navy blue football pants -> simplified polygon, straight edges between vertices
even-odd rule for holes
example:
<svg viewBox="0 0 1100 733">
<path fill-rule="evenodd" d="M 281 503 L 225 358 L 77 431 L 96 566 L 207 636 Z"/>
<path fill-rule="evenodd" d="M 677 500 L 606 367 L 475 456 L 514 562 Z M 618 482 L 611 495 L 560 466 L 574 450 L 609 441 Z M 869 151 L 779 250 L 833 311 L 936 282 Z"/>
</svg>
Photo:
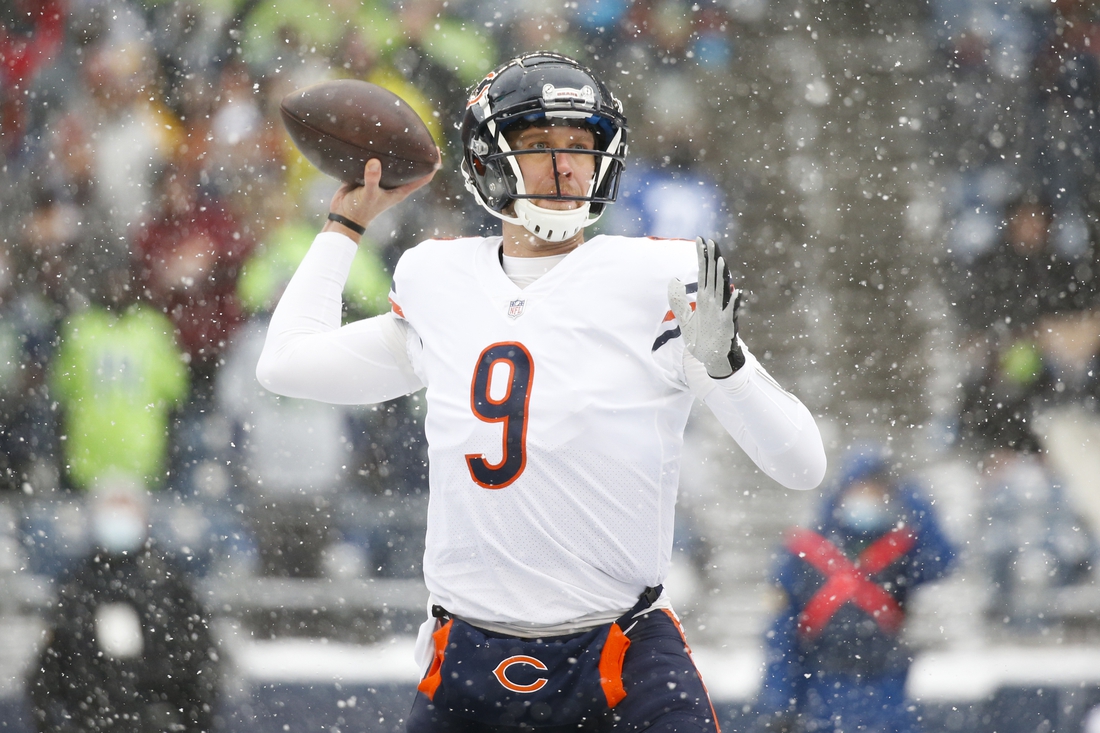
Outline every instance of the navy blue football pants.
<svg viewBox="0 0 1100 733">
<path fill-rule="evenodd" d="M 623 661 L 623 683 L 627 696 L 598 723 L 586 728 L 525 728 L 487 725 L 435 709 L 428 697 L 418 691 L 407 723 L 407 733 L 510 733 L 521 730 L 543 733 L 574 733 L 579 730 L 601 733 L 719 733 L 710 700 L 697 669 L 690 657 L 679 625 L 664 610 L 656 609 L 641 617 L 628 635 L 631 642 Z"/>
</svg>

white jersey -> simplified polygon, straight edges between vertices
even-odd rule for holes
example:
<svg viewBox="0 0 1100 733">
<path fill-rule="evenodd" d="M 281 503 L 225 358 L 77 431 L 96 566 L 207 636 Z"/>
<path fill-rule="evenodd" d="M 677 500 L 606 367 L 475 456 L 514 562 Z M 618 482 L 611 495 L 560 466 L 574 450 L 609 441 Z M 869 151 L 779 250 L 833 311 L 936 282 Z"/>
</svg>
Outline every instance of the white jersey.
<svg viewBox="0 0 1100 733">
<path fill-rule="evenodd" d="M 436 600 L 457 615 L 487 621 L 523 619 L 533 624 L 549 624 L 600 611 L 616 611 L 633 605 L 641 589 L 661 583 L 669 564 L 683 431 L 693 399 L 683 374 L 682 339 L 670 339 L 666 287 L 671 276 L 693 283 L 697 260 L 693 242 L 598 236 L 578 248 L 536 282 L 521 291 L 504 273 L 499 262 L 500 237 L 425 242 L 405 253 L 394 274 L 394 310 L 410 324 L 410 356 L 426 390 L 430 499 L 424 572 L 428 586 Z"/>
<path fill-rule="evenodd" d="M 763 472 L 789 488 L 812 489 L 824 476 L 826 457 L 810 411 L 775 383 L 743 343 L 746 365 L 729 378 L 714 381 L 685 349 L 666 297 L 670 278 L 679 278 L 693 294 L 698 262 L 692 241 L 597 236 L 579 247 L 525 289 L 514 284 L 501 269 L 499 237 L 425 242 L 404 253 L 394 273 L 393 313 L 340 325 L 340 296 L 356 247 L 346 236 L 322 232 L 289 283 L 274 314 L 256 375 L 264 386 L 283 395 L 345 404 L 379 402 L 426 387 L 430 498 L 424 573 L 433 601 L 470 620 L 508 628 L 561 628 L 616 616 L 632 606 L 643 588 L 663 582 L 669 563 L 683 433 L 693 398 L 700 398 Z"/>
</svg>

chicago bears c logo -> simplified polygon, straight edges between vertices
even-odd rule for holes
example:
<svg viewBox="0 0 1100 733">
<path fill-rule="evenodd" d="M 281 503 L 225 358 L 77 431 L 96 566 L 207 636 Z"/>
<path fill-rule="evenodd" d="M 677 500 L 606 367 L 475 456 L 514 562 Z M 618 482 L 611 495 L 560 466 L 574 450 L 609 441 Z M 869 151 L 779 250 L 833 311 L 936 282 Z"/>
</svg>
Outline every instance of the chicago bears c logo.
<svg viewBox="0 0 1100 733">
<path fill-rule="evenodd" d="M 520 685 L 509 680 L 506 673 L 509 667 L 519 664 L 529 665 L 541 671 L 547 670 L 546 665 L 539 660 L 530 656 L 522 655 L 516 655 L 503 660 L 496 668 L 493 673 L 500 683 L 506 688 L 515 692 L 524 693 L 531 693 L 537 691 L 547 684 L 548 679 L 540 677 L 530 684 Z"/>
</svg>

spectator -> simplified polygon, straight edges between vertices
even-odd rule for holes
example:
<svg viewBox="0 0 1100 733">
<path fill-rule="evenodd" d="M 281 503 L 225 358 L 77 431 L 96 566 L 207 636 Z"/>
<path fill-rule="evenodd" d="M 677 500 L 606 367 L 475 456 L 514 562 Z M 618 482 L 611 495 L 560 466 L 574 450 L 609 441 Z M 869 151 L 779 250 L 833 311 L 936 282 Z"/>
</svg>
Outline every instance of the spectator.
<svg viewBox="0 0 1100 733">
<path fill-rule="evenodd" d="M 900 636 L 911 592 L 919 585 L 943 577 L 955 556 L 930 507 L 911 483 L 895 479 L 886 453 L 876 445 L 853 449 L 845 461 L 837 489 L 826 496 L 815 529 L 795 528 L 789 533 L 775 580 L 786 601 L 766 637 L 767 661 L 766 679 L 756 705 L 761 715 L 755 724 L 759 730 L 845 731 L 860 730 L 906 733 L 920 729 L 903 696 L 911 655 Z"/>
<path fill-rule="evenodd" d="M 998 8 L 981 0 L 934 0 L 929 5 L 931 25 L 930 36 L 939 42 L 942 68 L 950 70 L 946 75 L 929 75 L 940 99 L 930 110 L 934 124 L 951 142 L 937 147 L 947 160 L 963 169 L 975 172 L 1013 160 L 1021 160 L 1029 166 L 1035 163 L 1040 91 L 1025 83 L 1032 75 L 1033 56 L 1044 9 L 1034 5 L 1018 4 Z"/>
<path fill-rule="evenodd" d="M 210 191 L 236 214 L 259 213 L 265 196 L 283 185 L 284 177 L 280 169 L 283 161 L 279 153 L 279 141 L 270 134 L 273 129 L 282 132 L 282 123 L 266 115 L 260 87 L 244 64 L 238 61 L 231 61 L 222 68 L 215 89 L 216 106 L 211 114 L 205 137 L 207 153 L 203 161 L 202 181 L 210 180 Z M 252 222 L 240 221 L 247 227 Z"/>
<path fill-rule="evenodd" d="M 1036 329 L 1036 340 L 1041 350 L 1045 370 L 1049 377 L 1050 390 L 1038 407 L 1035 426 L 1044 450 L 1044 459 L 1061 479 L 1069 504 L 1082 515 L 1092 536 L 1100 536 L 1100 451 L 1096 450 L 1100 442 L 1100 309 L 1072 310 L 1045 316 Z"/>
<path fill-rule="evenodd" d="M 1098 389 L 1094 366 L 1100 338 L 1091 312 L 1073 310 L 1042 316 L 1033 330 L 992 350 L 982 373 L 966 385 L 960 415 L 961 445 L 980 461 L 982 500 L 989 527 L 982 538 L 994 590 L 988 609 L 991 620 L 1008 625 L 1013 632 L 1038 633 L 1052 624 L 1051 590 L 1083 579 L 1090 568 L 1100 514 L 1096 497 L 1096 441 L 1098 421 L 1095 409 Z"/>
<path fill-rule="evenodd" d="M 92 148 L 99 203 L 109 212 L 115 234 L 122 237 L 148 216 L 153 200 L 153 187 L 157 170 L 175 155 L 184 138 L 183 122 L 175 117 L 163 102 L 156 56 L 150 45 L 138 40 L 117 40 L 109 35 L 89 46 L 81 70 L 87 89 L 86 95 L 72 102 L 73 107 L 87 122 L 94 135 Z M 129 29 L 127 33 L 136 33 L 139 29 Z"/>
<path fill-rule="evenodd" d="M 1061 0 L 1052 4 L 1054 12 L 1034 61 L 1036 86 L 1039 91 L 1038 169 L 1049 182 L 1049 190 L 1056 193 L 1059 207 L 1085 208 L 1100 194 L 1096 184 L 1097 173 L 1100 168 L 1100 140 L 1096 128 L 1094 111 L 1100 103 L 1100 59 L 1097 55 L 1097 44 L 1100 40 L 1100 28 L 1093 3 L 1076 0 Z"/>
<path fill-rule="evenodd" d="M 1100 407 L 1100 377 L 1095 367 L 1100 356 L 1100 332 L 1095 311 L 1067 310 L 1042 316 L 1033 328 L 1018 337 L 1007 337 L 990 349 L 981 368 L 964 386 L 959 422 L 961 443 L 980 454 L 1003 448 L 1035 452 L 1041 448 L 1052 449 L 1047 434 L 1050 421 L 1066 413 L 1084 429 L 1097 418 Z M 1046 427 L 1036 432 L 1037 420 Z"/>
<path fill-rule="evenodd" d="M 29 678 L 35 728 L 42 733 L 74 733 L 91 730 L 110 730 L 122 733 L 148 733 L 152 731 L 206 732 L 212 730 L 218 685 L 218 660 L 206 615 L 187 577 L 148 540 L 148 494 L 138 483 L 118 476 L 99 482 L 91 500 L 91 521 L 96 547 L 79 565 L 60 576 L 58 597 L 49 626 L 47 641 Z"/>
<path fill-rule="evenodd" d="M 1094 307 L 1086 310 L 1071 309 L 1054 312 L 1043 317 L 1035 328 L 1037 342 L 1042 352 L 1044 363 L 1051 376 L 1054 395 L 1052 402 L 1080 405 L 1094 414 L 1100 413 L 1100 309 Z"/>
<path fill-rule="evenodd" d="M 700 93 L 696 76 L 685 70 L 666 70 L 649 85 L 647 128 L 645 138 L 638 146 L 642 154 L 627 167 L 620 183 L 619 198 L 615 207 L 610 207 L 601 222 L 602 230 L 630 236 L 649 236 L 671 238 L 691 238 L 694 232 L 705 232 L 722 242 L 736 227 L 726 209 L 726 194 L 706 168 L 707 154 L 704 129 L 709 120 L 705 96 Z"/>
<path fill-rule="evenodd" d="M 181 404 L 187 393 L 188 378 L 183 355 L 175 343 L 171 320 L 148 305 L 134 300 L 129 270 L 120 268 L 108 274 L 109 290 L 99 296 L 97 303 L 68 319 L 61 329 L 58 350 L 50 370 L 50 392 L 63 411 L 63 460 L 70 484 L 77 488 L 87 488 L 115 471 L 138 477 L 149 487 L 160 487 L 165 481 L 170 411 Z"/>
<path fill-rule="evenodd" d="M 232 463 L 237 469 L 237 482 L 243 489 L 259 548 L 262 571 L 269 576 L 316 577 L 321 572 L 322 552 L 332 542 L 339 520 L 332 503 L 348 490 L 352 451 L 357 439 L 353 432 L 351 408 L 277 396 L 263 389 L 255 379 L 255 366 L 262 350 L 270 314 L 289 279 L 308 250 L 313 237 L 312 227 L 292 222 L 272 233 L 268 242 L 245 264 L 240 283 L 242 298 L 255 312 L 232 337 L 216 386 L 216 403 L 219 411 L 231 421 L 237 454 Z M 388 306 L 389 277 L 369 247 L 361 247 L 357 255 L 346 290 L 354 308 L 367 316 L 379 314 Z"/>
<path fill-rule="evenodd" d="M 55 165 L 44 165 L 41 177 L 43 187 L 78 205 L 83 209 L 92 209 L 97 218 L 107 219 L 107 213 L 98 207 L 97 179 L 93 136 L 94 132 L 89 125 L 90 121 L 75 111 L 66 110 L 51 118 L 48 133 L 45 137 L 45 159 L 55 161 Z"/>
<path fill-rule="evenodd" d="M 63 199 L 46 190 L 38 190 L 31 211 L 24 218 L 18 247 L 24 264 L 23 280 L 37 296 L 41 296 L 41 304 L 55 323 L 72 311 L 87 303 L 86 299 L 94 294 L 87 286 L 98 278 L 88 279 L 83 258 L 94 245 L 85 248 L 82 233 L 82 211 L 73 203 Z"/>
<path fill-rule="evenodd" d="M 39 305 L 38 299 L 17 287 L 18 258 L 9 250 L 0 248 L 0 490 L 20 489 L 24 483 L 35 484 L 36 466 L 53 465 L 55 445 L 52 414 L 49 408 L 49 397 L 45 387 L 45 368 L 55 332 L 53 322 Z"/>
<path fill-rule="evenodd" d="M 174 326 L 180 345 L 185 351 L 193 378 L 193 388 L 202 396 L 211 388 L 216 364 L 228 338 L 245 318 L 235 291 L 240 265 L 252 249 L 253 243 L 221 200 L 203 194 L 196 171 L 169 164 L 159 176 L 157 211 L 138 233 L 134 244 L 140 285 L 146 298 L 156 307 L 168 314 Z"/>
<path fill-rule="evenodd" d="M 27 128 L 29 112 L 26 93 L 32 85 L 37 74 L 48 65 L 61 46 L 64 37 L 65 17 L 65 3 L 60 0 L 17 0 L 4 3 L 0 12 L 0 157 L 15 160 Z"/>
<path fill-rule="evenodd" d="M 983 462 L 983 514 L 988 517 L 984 546 L 994 591 L 987 612 L 992 623 L 1006 625 L 1015 633 L 1038 633 L 1056 621 L 1052 613 L 1053 590 L 1087 579 L 1095 552 L 1095 543 L 1082 519 L 1066 501 L 1060 482 L 1038 451 L 1002 449 L 992 451 Z"/>
<path fill-rule="evenodd" d="M 81 209 L 42 190 L 37 190 L 32 210 L 21 219 L 22 227 L 14 246 L 0 254 L 6 274 L 0 287 L 0 327 L 8 368 L 0 391 L 3 395 L 0 436 L 4 478 L 0 483 L 9 488 L 19 487 L 26 481 L 33 487 L 53 483 L 56 475 L 56 419 L 47 382 L 47 371 L 56 348 L 58 327 L 70 310 L 81 306 L 94 291 L 95 278 L 87 278 L 80 257 L 89 249 L 80 232 Z"/>
<path fill-rule="evenodd" d="M 615 54 L 615 42 L 628 38 L 638 50 L 648 53 L 655 64 L 674 65 L 681 61 L 696 64 L 720 72 L 728 68 L 733 60 L 735 51 L 732 39 L 733 22 L 726 9 L 730 5 L 693 3 L 680 0 L 639 0 L 635 2 L 605 2 L 601 1 L 581 3 L 575 14 L 577 23 L 586 29 L 597 45 Z"/>
<path fill-rule="evenodd" d="M 294 72 L 294 66 L 304 63 L 307 57 L 317 54 L 323 55 L 334 48 L 345 28 L 359 27 L 370 31 L 383 41 L 397 33 L 397 15 L 389 12 L 385 2 L 377 1 L 328 3 L 316 7 L 302 4 L 296 0 L 267 0 L 263 2 L 252 3 L 243 23 L 242 56 L 251 67 L 281 71 L 285 68 Z"/>
<path fill-rule="evenodd" d="M 537 6 L 524 6 L 512 9 L 506 18 L 492 18 L 484 22 L 489 27 L 498 26 L 496 35 L 503 55 L 517 55 L 533 48 L 553 48 L 567 55 L 580 56 L 584 53 L 584 36 L 575 33 L 566 15 L 569 11 L 568 7 L 549 4 L 544 4 Z M 612 35 L 612 27 L 607 29 L 606 37 Z M 574 5 L 574 13 L 580 9 Z"/>
<path fill-rule="evenodd" d="M 985 356 L 985 363 L 964 386 L 959 418 L 959 437 L 961 446 L 979 455 L 998 449 L 1034 451 L 1041 448 L 1031 427 L 1045 397 L 1053 394 L 1051 376 L 1044 366 L 1041 351 L 1030 338 L 1020 338 L 993 346 Z"/>
<path fill-rule="evenodd" d="M 689 161 L 668 159 L 663 165 L 644 160 L 639 161 L 625 172 L 620 187 L 620 198 L 605 227 L 609 231 L 624 232 L 623 236 L 648 236 L 672 238 L 683 238 L 693 230 L 715 234 L 726 231 L 728 220 L 724 205 L 724 194 L 715 181 Z"/>
<path fill-rule="evenodd" d="M 253 318 L 270 312 L 286 284 L 309 248 L 313 235 L 313 226 L 303 221 L 291 220 L 270 232 L 263 243 L 243 265 L 238 283 L 238 296 L 245 309 L 253 314 Z M 365 244 L 357 252 L 344 292 L 350 308 L 360 317 L 367 317 L 381 313 L 390 307 L 388 299 L 390 278 L 372 244 Z"/>
<path fill-rule="evenodd" d="M 394 42 L 387 41 L 381 47 L 387 49 L 386 58 L 388 65 L 398 72 L 406 84 L 419 90 L 429 100 L 434 115 L 438 114 L 445 136 L 441 147 L 444 157 L 459 160 L 462 148 L 458 133 L 467 97 L 466 92 L 493 68 L 497 55 L 493 39 L 480 32 L 477 27 L 458 18 L 445 0 L 424 0 L 406 5 L 399 17 L 400 27 Z M 456 166 L 445 166 L 434 185 L 442 199 L 465 198 L 462 181 Z"/>
<path fill-rule="evenodd" d="M 1002 242 L 990 251 L 979 256 L 966 268 L 965 280 L 959 298 L 960 315 L 966 329 L 979 332 L 994 324 L 1016 328 L 1033 324 L 1040 315 L 1065 307 L 1063 301 L 1082 308 L 1087 286 L 1080 281 L 1072 262 L 1058 254 L 1051 245 L 1050 234 L 1053 212 L 1052 204 L 1039 194 L 1023 193 L 1005 206 L 1005 223 Z"/>
</svg>

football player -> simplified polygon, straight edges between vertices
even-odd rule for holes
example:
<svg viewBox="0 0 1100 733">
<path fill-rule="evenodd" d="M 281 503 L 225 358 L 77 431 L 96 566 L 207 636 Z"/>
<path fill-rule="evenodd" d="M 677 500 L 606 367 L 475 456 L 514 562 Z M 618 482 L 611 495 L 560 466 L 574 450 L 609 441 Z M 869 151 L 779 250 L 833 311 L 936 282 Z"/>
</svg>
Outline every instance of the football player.
<svg viewBox="0 0 1100 733">
<path fill-rule="evenodd" d="M 368 161 L 362 186 L 345 185 L 333 196 L 330 218 L 287 288 L 273 316 L 257 375 L 264 387 L 284 395 L 340 403 L 376 403 L 426 388 L 430 494 L 424 570 L 432 610 L 417 642 L 425 672 L 408 723 L 409 731 L 509 730 L 533 726 L 574 730 L 716 731 L 717 721 L 662 582 L 669 566 L 683 432 L 693 400 L 701 399 L 762 471 L 789 489 L 814 489 L 824 477 L 826 455 L 810 411 L 770 377 L 738 336 L 738 294 L 714 242 L 597 236 L 585 241 L 585 231 L 614 200 L 627 149 L 627 126 L 621 104 L 592 72 L 567 57 L 541 52 L 516 58 L 490 74 L 472 90 L 461 129 L 465 181 L 476 201 L 502 222 L 502 236 L 426 241 L 404 252 L 394 272 L 391 313 L 341 326 L 341 291 L 362 230 L 382 211 L 398 203 L 432 176 L 390 191 L 379 188 L 380 163 Z"/>
</svg>

